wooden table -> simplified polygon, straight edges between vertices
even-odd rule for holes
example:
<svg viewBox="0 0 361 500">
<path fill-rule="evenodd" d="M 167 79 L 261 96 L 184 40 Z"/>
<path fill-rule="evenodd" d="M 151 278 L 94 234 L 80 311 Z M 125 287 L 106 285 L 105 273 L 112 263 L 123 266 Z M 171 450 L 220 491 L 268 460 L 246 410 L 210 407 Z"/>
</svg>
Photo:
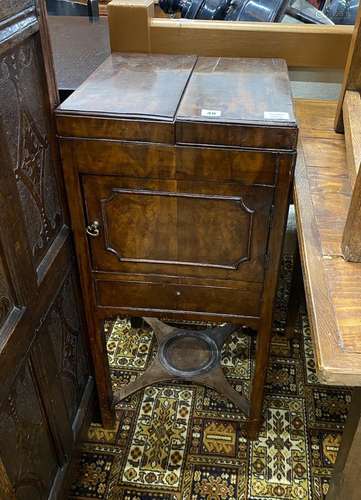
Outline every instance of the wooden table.
<svg viewBox="0 0 361 500">
<path fill-rule="evenodd" d="M 295 176 L 294 194 L 297 228 L 306 295 L 307 306 L 313 340 L 317 373 L 321 383 L 361 387 L 361 263 L 346 262 L 342 256 L 341 247 L 342 235 L 351 195 L 351 185 L 348 177 L 344 136 L 334 132 L 334 119 L 337 103 L 328 101 L 296 101 L 296 112 L 300 128 L 299 150 Z M 327 500 L 355 500 L 361 497 L 358 484 L 361 473 L 361 424 L 360 420 L 361 404 L 360 389 L 355 389 L 352 403 Z"/>
</svg>

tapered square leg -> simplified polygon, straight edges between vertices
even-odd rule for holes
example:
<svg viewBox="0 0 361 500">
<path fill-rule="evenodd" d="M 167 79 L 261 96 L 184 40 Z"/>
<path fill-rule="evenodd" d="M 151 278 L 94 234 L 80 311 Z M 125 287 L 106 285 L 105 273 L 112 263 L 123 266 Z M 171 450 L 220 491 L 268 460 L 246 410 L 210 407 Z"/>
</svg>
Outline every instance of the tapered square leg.
<svg viewBox="0 0 361 500">
<path fill-rule="evenodd" d="M 247 437 L 251 440 L 257 439 L 259 431 L 263 422 L 263 413 L 264 391 L 267 373 L 269 359 L 270 347 L 272 332 L 272 320 L 270 316 L 261 322 L 258 332 L 257 339 L 256 348 L 255 371 L 252 383 L 250 406 L 250 413 L 247 425 Z"/>
</svg>

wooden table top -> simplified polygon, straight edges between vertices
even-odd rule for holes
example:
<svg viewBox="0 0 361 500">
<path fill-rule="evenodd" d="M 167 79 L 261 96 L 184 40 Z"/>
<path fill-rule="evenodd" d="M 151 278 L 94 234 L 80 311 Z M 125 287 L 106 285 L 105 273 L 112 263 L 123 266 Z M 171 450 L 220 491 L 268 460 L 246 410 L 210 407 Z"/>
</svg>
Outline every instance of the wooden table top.
<svg viewBox="0 0 361 500">
<path fill-rule="evenodd" d="M 310 320 L 316 359 L 316 368 L 321 381 L 328 384 L 361 386 L 361 263 L 350 263 L 343 259 L 340 245 L 351 194 L 351 187 L 347 172 L 344 136 L 334 132 L 333 125 L 337 102 L 330 101 L 314 101 L 300 100 L 295 102 L 300 131 L 299 150 L 295 177 L 294 192 L 297 226 L 304 278 L 308 313 Z"/>
<path fill-rule="evenodd" d="M 88 17 L 56 16 L 49 16 L 48 20 L 54 58 L 54 63 L 59 91 L 74 91 L 110 54 L 108 26 L 108 21 L 106 17 L 100 17 L 98 20 L 91 22 Z"/>
</svg>

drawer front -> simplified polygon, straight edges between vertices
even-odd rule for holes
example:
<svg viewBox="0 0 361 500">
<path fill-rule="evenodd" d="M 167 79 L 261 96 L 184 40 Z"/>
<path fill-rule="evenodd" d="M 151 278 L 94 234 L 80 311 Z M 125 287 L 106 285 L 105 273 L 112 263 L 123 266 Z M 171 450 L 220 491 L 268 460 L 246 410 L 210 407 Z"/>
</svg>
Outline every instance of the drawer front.
<svg viewBox="0 0 361 500">
<path fill-rule="evenodd" d="M 262 285 L 254 283 L 242 283 L 242 289 L 215 286 L 209 287 L 156 282 L 118 281 L 101 281 L 96 281 L 97 302 L 98 306 L 124 309 L 128 311 L 141 311 L 145 313 L 150 311 L 165 312 L 181 311 L 193 313 L 253 317 L 258 317 L 262 290 Z"/>
<path fill-rule="evenodd" d="M 98 221 L 100 229 L 98 237 L 89 237 L 89 243 L 92 268 L 99 271 L 152 274 L 228 279 L 256 282 L 263 282 L 265 255 L 269 229 L 269 219 L 273 196 L 273 188 L 261 186 L 241 186 L 236 183 L 210 183 L 189 181 L 132 179 L 110 176 L 87 176 L 82 177 L 87 223 Z"/>
<path fill-rule="evenodd" d="M 274 185 L 276 167 L 279 160 L 280 154 L 272 152 L 218 148 L 170 146 L 155 144 L 150 145 L 111 141 L 78 140 L 72 142 L 74 163 L 80 172 L 92 174 L 115 175 L 126 177 L 136 177 L 184 180 L 189 179 L 211 181 L 236 181 L 245 185 L 259 184 L 264 185 Z"/>
</svg>

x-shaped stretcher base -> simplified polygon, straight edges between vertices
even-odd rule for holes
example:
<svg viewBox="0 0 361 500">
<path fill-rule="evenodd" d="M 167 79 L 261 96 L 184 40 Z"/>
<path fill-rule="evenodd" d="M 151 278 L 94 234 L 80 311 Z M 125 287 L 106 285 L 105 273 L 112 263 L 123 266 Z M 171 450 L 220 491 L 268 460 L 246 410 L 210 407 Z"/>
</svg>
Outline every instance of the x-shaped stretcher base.
<svg viewBox="0 0 361 500">
<path fill-rule="evenodd" d="M 181 381 L 186 381 L 209 387 L 228 399 L 248 417 L 250 412 L 250 404 L 248 400 L 233 388 L 226 378 L 221 367 L 221 353 L 223 345 L 230 334 L 236 330 L 238 326 L 232 325 L 213 327 L 198 331 L 178 328 L 170 326 L 155 318 L 144 318 L 154 331 L 158 344 L 158 350 L 156 356 L 146 371 L 134 381 L 119 389 L 114 400 L 114 407 L 124 399 L 141 389 L 154 384 L 172 380 Z"/>
</svg>

